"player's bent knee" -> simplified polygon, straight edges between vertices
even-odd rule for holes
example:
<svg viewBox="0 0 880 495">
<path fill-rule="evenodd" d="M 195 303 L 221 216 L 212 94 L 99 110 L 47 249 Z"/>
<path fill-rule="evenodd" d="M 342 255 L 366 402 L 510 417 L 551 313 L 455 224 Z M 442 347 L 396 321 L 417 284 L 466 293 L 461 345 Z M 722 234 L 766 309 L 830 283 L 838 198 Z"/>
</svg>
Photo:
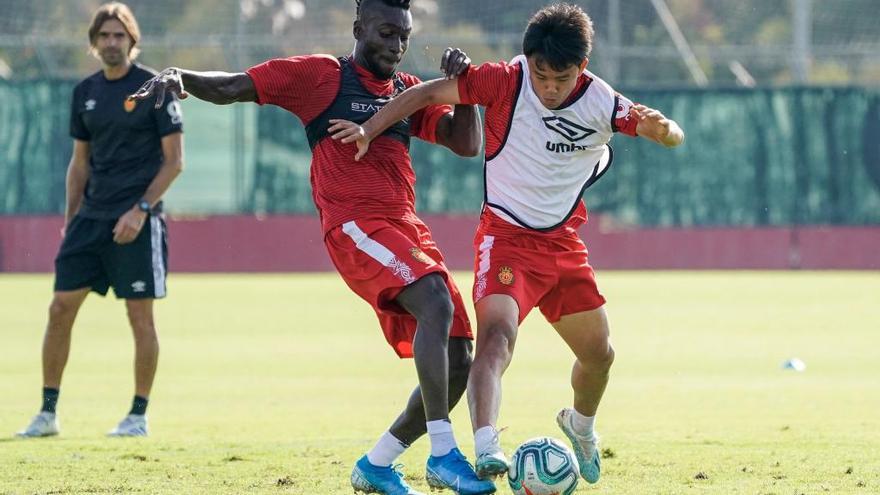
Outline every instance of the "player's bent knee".
<svg viewBox="0 0 880 495">
<path fill-rule="evenodd" d="M 441 275 L 432 273 L 419 280 L 404 291 L 399 297 L 399 302 L 419 321 L 441 322 L 448 326 L 451 322 L 454 310 L 452 299 L 445 281 Z"/>
<path fill-rule="evenodd" d="M 577 358 L 583 369 L 594 373 L 598 372 L 603 373 L 607 373 L 613 364 L 615 357 L 615 352 L 610 343 L 605 346 L 597 347 L 589 350 L 589 351 L 581 354 L 585 357 Z"/>
<path fill-rule="evenodd" d="M 478 345 L 477 354 L 480 359 L 491 361 L 493 363 L 505 364 L 509 363 L 512 358 L 516 339 L 516 328 L 504 323 L 488 326 L 484 329 L 479 332 L 484 332 L 483 336 L 480 340 Z"/>
<path fill-rule="evenodd" d="M 451 303 L 447 304 L 441 300 L 432 303 L 431 307 L 425 309 L 420 316 L 416 317 L 420 324 L 423 322 L 430 323 L 431 326 L 443 331 L 447 338 L 450 331 L 453 319 L 453 311 Z"/>
<path fill-rule="evenodd" d="M 606 352 L 602 358 L 602 364 L 606 369 L 610 369 L 615 359 L 615 351 L 613 347 L 609 344 Z"/>
</svg>

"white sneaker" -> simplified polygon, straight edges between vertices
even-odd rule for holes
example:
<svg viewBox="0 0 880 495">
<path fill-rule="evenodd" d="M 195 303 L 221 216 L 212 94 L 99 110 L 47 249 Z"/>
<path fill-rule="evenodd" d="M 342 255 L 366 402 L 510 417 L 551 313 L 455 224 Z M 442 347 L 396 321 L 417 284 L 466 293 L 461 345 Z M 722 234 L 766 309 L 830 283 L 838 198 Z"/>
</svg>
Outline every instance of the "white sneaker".
<svg viewBox="0 0 880 495">
<path fill-rule="evenodd" d="M 58 435 L 59 431 L 59 425 L 57 417 L 55 413 L 42 411 L 33 418 L 30 424 L 23 430 L 16 433 L 17 437 L 28 438 L 45 437 Z"/>
<path fill-rule="evenodd" d="M 505 428 L 498 430 L 492 427 L 493 434 L 490 445 L 479 445 L 483 450 L 476 452 L 475 471 L 478 477 L 483 480 L 490 479 L 505 475 L 509 469 L 510 463 L 500 446 L 500 434 Z"/>
<path fill-rule="evenodd" d="M 123 419 L 114 429 L 107 433 L 107 436 L 114 437 L 144 437 L 148 436 L 147 419 L 145 415 L 134 415 L 130 414 Z"/>
<path fill-rule="evenodd" d="M 489 451 L 478 455 L 475 464 L 475 472 L 480 479 L 494 479 L 495 477 L 505 475 L 509 469 L 510 463 L 500 447 L 497 450 Z"/>
</svg>

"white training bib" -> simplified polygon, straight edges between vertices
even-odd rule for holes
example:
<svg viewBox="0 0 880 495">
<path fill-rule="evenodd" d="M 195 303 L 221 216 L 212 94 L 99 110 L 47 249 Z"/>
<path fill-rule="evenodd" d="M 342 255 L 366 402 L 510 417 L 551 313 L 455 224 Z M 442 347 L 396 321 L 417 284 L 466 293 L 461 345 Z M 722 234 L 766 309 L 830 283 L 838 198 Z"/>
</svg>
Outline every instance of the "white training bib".
<svg viewBox="0 0 880 495">
<path fill-rule="evenodd" d="M 618 108 L 622 101 L 609 85 L 588 71 L 583 71 L 590 79 L 582 95 L 565 107 L 554 110 L 547 109 L 539 100 L 530 82 L 528 62 L 522 54 L 510 62 L 521 66 L 521 78 L 507 136 L 498 152 L 485 160 L 485 203 L 494 213 L 510 223 L 535 230 L 550 230 L 565 223 L 577 207 L 584 191 L 602 176 L 611 164 L 613 156 L 609 143 L 614 131 L 613 122 L 620 112 L 629 112 L 630 101 Z"/>
</svg>

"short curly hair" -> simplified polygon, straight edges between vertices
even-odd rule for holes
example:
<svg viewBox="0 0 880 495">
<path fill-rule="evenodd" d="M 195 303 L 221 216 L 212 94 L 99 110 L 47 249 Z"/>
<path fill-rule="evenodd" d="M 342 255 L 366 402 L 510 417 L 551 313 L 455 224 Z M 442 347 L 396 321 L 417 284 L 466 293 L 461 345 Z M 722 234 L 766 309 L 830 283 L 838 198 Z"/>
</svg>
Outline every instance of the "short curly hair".
<svg viewBox="0 0 880 495">
<path fill-rule="evenodd" d="M 409 10 L 410 6 L 411 0 L 381 0 L 381 2 L 388 6 L 401 8 L 405 10 Z M 355 0 L 356 6 L 356 12 L 358 17 L 360 16 L 362 7 L 364 5 L 368 5 L 374 1 L 380 1 L 378 0 Z"/>
</svg>

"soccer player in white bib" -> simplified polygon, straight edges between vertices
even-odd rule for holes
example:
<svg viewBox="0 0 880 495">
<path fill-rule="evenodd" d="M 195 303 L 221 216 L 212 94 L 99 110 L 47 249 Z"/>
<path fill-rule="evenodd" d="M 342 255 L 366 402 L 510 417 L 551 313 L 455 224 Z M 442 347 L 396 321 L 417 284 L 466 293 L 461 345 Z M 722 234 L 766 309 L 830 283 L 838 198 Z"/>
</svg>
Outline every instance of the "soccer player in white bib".
<svg viewBox="0 0 880 495">
<path fill-rule="evenodd" d="M 628 100 L 587 69 L 593 36 L 592 19 L 578 6 L 557 3 L 540 10 L 530 20 L 523 39 L 523 53 L 508 63 L 487 63 L 472 67 L 458 78 L 429 81 L 406 90 L 361 127 L 345 121 L 331 121 L 335 139 L 359 144 L 358 158 L 367 152 L 371 140 L 392 124 L 429 104 L 478 104 L 485 107 L 485 195 L 480 224 L 475 237 L 475 281 L 473 290 L 478 326 L 476 353 L 468 384 L 468 397 L 475 437 L 478 476 L 487 477 L 506 473 L 509 461 L 501 449 L 496 426 L 500 408 L 502 375 L 510 363 L 520 322 L 537 306 L 575 355 L 571 379 L 574 395 L 572 407 L 561 410 L 556 421 L 572 443 L 583 479 L 596 484 L 601 473 L 595 419 L 614 358 L 604 302 L 588 260 L 588 250 L 575 230 L 586 222 L 587 214 L 581 195 L 608 170 L 614 156 L 609 143 L 614 133 L 639 136 L 669 147 L 679 146 L 685 137 L 680 127 L 660 112 Z"/>
</svg>

